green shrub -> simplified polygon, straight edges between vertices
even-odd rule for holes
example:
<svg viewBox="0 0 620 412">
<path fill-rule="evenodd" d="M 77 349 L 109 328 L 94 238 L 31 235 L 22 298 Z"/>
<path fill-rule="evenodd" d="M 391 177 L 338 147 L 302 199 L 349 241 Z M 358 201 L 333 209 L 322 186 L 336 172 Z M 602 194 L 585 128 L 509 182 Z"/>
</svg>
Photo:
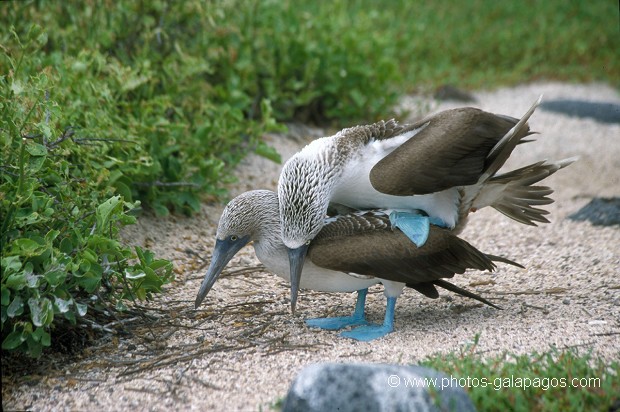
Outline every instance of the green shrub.
<svg viewBox="0 0 620 412">
<path fill-rule="evenodd" d="M 2 265 L 1 303 L 2 331 L 2 350 L 20 350 L 34 357 L 39 356 L 43 348 L 51 345 L 51 333 L 57 325 L 75 325 L 86 317 L 110 308 L 123 309 L 123 300 L 129 298 L 146 299 L 171 280 L 172 266 L 168 261 L 155 259 L 151 252 L 135 248 L 136 255 L 118 241 L 119 226 L 135 222 L 135 217 L 129 214 L 140 203 L 125 200 L 117 193 L 119 172 L 113 168 L 113 141 L 83 137 L 65 124 L 71 124 L 60 102 L 53 97 L 60 85 L 56 73 L 48 68 L 37 71 L 23 62 L 34 63 L 38 51 L 46 42 L 46 34 L 37 26 L 32 26 L 22 43 L 16 38 L 15 58 L 9 56 L 10 74 L 0 78 L 2 106 L 0 144 L 2 148 L 2 173 L 0 182 Z M 129 144 L 126 150 L 136 152 L 135 144 Z"/>
</svg>

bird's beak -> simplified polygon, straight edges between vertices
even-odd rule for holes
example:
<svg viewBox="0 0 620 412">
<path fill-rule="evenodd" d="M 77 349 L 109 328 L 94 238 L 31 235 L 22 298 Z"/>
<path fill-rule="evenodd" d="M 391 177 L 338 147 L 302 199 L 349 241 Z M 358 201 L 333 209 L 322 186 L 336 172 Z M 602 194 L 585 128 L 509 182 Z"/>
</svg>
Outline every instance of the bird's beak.
<svg viewBox="0 0 620 412">
<path fill-rule="evenodd" d="M 195 301 L 195 308 L 198 308 L 206 296 L 228 262 L 232 259 L 239 250 L 249 242 L 249 236 L 237 239 L 234 241 L 227 239 L 223 240 L 217 239 L 210 264 Z"/>
<path fill-rule="evenodd" d="M 288 253 L 290 265 L 291 300 L 291 310 L 294 315 L 295 310 L 301 275 L 309 245 L 306 244 L 294 249 L 288 248 Z"/>
</svg>

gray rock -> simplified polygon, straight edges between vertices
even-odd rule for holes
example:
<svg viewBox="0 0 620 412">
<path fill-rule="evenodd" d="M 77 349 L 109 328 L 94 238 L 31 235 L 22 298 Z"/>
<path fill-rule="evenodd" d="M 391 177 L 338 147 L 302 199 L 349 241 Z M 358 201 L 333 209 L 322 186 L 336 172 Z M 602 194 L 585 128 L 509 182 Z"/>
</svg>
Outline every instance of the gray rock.
<svg viewBox="0 0 620 412">
<path fill-rule="evenodd" d="M 600 226 L 605 226 L 620 225 L 620 197 L 614 197 L 612 198 L 594 198 L 585 206 L 575 213 L 569 216 L 569 219 L 577 221 L 590 221 L 593 225 Z"/>
<path fill-rule="evenodd" d="M 355 364 L 319 363 L 310 365 L 303 369 L 292 383 L 284 403 L 283 412 L 337 411 L 341 412 L 354 411 L 475 411 L 472 402 L 456 380 L 442 373 L 426 367 L 382 364 Z M 423 386 L 427 382 L 435 387 L 430 389 Z"/>
<path fill-rule="evenodd" d="M 555 112 L 562 113 L 572 117 L 588 117 L 604 123 L 620 123 L 620 105 L 614 103 L 598 102 L 592 102 L 580 100 L 558 99 L 543 102 L 540 106 L 541 110 L 545 110 Z"/>
<path fill-rule="evenodd" d="M 449 101 L 472 102 L 477 102 L 475 96 L 468 92 L 458 88 L 452 85 L 442 85 L 435 91 L 434 98 L 441 101 Z"/>
</svg>

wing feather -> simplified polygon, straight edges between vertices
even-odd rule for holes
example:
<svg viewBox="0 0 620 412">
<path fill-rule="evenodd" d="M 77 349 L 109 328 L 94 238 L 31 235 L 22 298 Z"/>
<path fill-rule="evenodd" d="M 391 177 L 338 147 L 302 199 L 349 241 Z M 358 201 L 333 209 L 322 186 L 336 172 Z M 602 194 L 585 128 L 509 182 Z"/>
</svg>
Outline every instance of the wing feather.
<svg viewBox="0 0 620 412">
<path fill-rule="evenodd" d="M 484 172 L 498 156 L 493 150 L 506 134 L 518 123 L 518 119 L 507 116 L 497 115 L 468 107 L 444 111 L 411 125 L 403 126 L 401 132 L 427 125 L 411 138 L 377 163 L 370 172 L 370 181 L 375 189 L 386 194 L 403 196 L 427 194 L 447 189 L 456 186 L 463 186 L 475 184 Z M 514 141 L 524 142 L 523 138 L 531 134 L 525 121 L 523 126 L 517 131 Z M 507 157 L 506 152 L 512 152 L 513 146 L 501 152 L 501 158 Z"/>
</svg>

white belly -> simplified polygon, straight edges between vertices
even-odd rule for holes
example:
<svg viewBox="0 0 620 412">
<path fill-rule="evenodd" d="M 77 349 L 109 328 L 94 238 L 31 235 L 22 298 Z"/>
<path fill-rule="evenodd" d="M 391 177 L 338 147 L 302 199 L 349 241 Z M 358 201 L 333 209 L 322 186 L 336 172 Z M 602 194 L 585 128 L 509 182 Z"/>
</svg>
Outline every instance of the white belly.
<svg viewBox="0 0 620 412">
<path fill-rule="evenodd" d="M 331 201 L 355 208 L 365 209 L 374 208 L 394 209 L 404 211 L 414 209 L 424 210 L 430 216 L 442 219 L 448 226 L 452 227 L 456 225 L 458 214 L 459 194 L 457 188 L 451 188 L 443 191 L 425 195 L 403 196 L 397 196 L 389 195 L 379 192 L 372 187 L 369 177 L 370 171 L 377 162 L 384 157 L 385 153 L 371 151 L 364 156 L 353 160 L 348 163 L 333 190 Z"/>
<path fill-rule="evenodd" d="M 300 288 L 324 292 L 353 292 L 380 283 L 380 279 L 374 278 L 369 279 L 365 278 L 355 277 L 342 272 L 329 270 L 321 268 L 315 265 L 308 259 L 306 259 L 303 269 L 300 281 Z M 270 272 L 274 273 L 286 281 L 290 283 L 290 269 L 288 256 L 284 248 L 284 253 L 272 254 L 262 253 L 261 249 L 255 247 L 255 251 L 259 259 Z"/>
</svg>

